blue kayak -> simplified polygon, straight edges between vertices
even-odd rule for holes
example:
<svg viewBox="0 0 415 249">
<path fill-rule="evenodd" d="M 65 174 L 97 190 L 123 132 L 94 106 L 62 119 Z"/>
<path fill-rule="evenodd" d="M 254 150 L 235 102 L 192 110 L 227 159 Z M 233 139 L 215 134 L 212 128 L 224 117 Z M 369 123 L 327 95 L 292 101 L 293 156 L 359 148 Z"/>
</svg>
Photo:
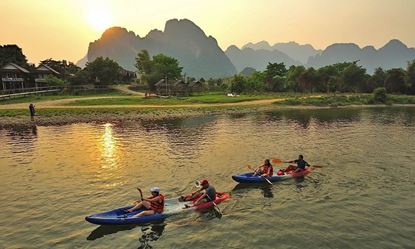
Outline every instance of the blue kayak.
<svg viewBox="0 0 415 249">
<path fill-rule="evenodd" d="M 143 216 L 135 218 L 133 216 L 145 210 L 145 208 L 142 208 L 130 213 L 126 213 L 123 211 L 133 207 L 132 205 L 119 208 L 109 211 L 95 214 L 85 217 L 85 220 L 91 223 L 101 225 L 116 225 L 139 224 L 144 224 L 162 222 L 168 217 L 179 213 L 198 210 L 210 207 L 214 205 L 213 202 L 209 202 L 203 203 L 197 206 L 193 206 L 193 202 L 189 201 L 183 202 L 179 201 L 179 198 L 174 198 L 170 199 L 165 200 L 164 212 L 160 214 L 159 213 L 151 215 Z M 217 204 L 231 197 L 226 193 L 217 193 L 214 203 Z M 186 205 L 191 206 L 187 208 Z"/>
<path fill-rule="evenodd" d="M 233 180 L 240 183 L 267 183 L 267 181 L 261 176 L 254 176 L 253 173 L 245 173 L 241 174 L 232 176 Z M 276 182 L 289 179 L 296 177 L 304 176 L 312 172 L 311 168 L 307 168 L 309 169 L 303 170 L 304 171 L 294 173 L 294 172 L 285 173 L 284 175 L 274 175 L 270 177 L 266 177 L 269 181 L 274 182 Z"/>
<path fill-rule="evenodd" d="M 143 208 L 130 213 L 126 213 L 123 211 L 133 207 L 131 204 L 131 206 L 127 206 L 119 208 L 109 211 L 101 213 L 95 214 L 85 217 L 85 220 L 91 223 L 101 225 L 115 225 L 138 224 L 144 224 L 158 222 L 162 222 L 167 217 L 165 213 L 138 217 L 138 218 L 131 217 L 145 210 Z"/>
</svg>

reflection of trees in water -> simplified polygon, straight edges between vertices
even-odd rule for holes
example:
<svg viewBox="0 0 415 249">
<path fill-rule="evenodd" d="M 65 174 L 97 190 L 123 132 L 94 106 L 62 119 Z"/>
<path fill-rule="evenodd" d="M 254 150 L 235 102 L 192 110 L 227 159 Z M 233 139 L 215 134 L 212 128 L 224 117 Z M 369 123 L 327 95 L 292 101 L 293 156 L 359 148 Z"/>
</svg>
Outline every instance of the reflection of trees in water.
<svg viewBox="0 0 415 249">
<path fill-rule="evenodd" d="M 269 122 L 278 122 L 284 119 L 298 123 L 301 127 L 305 129 L 309 127 L 311 122 L 315 122 L 319 125 L 324 125 L 336 123 L 355 122 L 360 120 L 361 109 L 346 109 L 329 108 L 325 109 L 292 109 L 276 110 L 263 113 L 256 116 L 258 120 Z"/>
<path fill-rule="evenodd" d="M 415 125 L 415 108 L 411 107 L 378 107 L 380 108 L 375 108 L 368 110 L 370 114 L 370 119 L 372 123 L 378 123 L 386 125 L 401 123 L 406 126 L 411 126 Z"/>
<path fill-rule="evenodd" d="M 35 145 L 34 145 L 37 140 L 38 136 L 38 129 L 36 125 L 29 127 L 19 127 L 9 128 L 4 130 L 5 136 L 9 138 L 11 142 L 7 143 L 11 146 L 11 152 L 18 154 L 24 154 L 24 157 L 17 157 L 18 162 L 22 164 L 29 163 L 34 151 Z M 27 159 L 29 162 L 26 162 Z"/>
<path fill-rule="evenodd" d="M 206 141 L 208 141 L 209 131 L 211 131 L 217 117 L 213 115 L 206 115 L 202 116 L 188 118 L 178 119 L 168 119 L 152 121 L 142 121 L 141 124 L 148 132 L 156 130 L 165 132 L 168 144 L 175 153 L 182 154 L 187 154 L 191 153 L 193 156 L 196 151 L 201 150 L 201 145 Z"/>
</svg>

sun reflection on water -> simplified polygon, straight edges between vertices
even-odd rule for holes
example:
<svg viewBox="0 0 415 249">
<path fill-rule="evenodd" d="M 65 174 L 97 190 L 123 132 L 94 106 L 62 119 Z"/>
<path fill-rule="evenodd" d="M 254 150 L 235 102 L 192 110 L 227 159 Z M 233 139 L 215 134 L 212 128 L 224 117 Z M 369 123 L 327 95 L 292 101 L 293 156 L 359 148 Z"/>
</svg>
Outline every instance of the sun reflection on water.
<svg viewBox="0 0 415 249">
<path fill-rule="evenodd" d="M 118 159 L 118 150 L 117 141 L 115 137 L 113 135 L 113 128 L 112 124 L 108 123 L 104 125 L 104 133 L 102 137 L 102 159 L 103 163 L 102 168 L 116 168 L 118 167 L 117 163 Z"/>
</svg>

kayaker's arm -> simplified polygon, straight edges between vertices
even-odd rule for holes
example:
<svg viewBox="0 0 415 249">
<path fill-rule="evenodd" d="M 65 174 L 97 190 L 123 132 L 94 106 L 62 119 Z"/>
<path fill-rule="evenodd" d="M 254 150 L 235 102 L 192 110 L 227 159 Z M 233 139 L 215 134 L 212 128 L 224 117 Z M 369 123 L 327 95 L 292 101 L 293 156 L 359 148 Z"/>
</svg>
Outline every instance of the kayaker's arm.
<svg viewBox="0 0 415 249">
<path fill-rule="evenodd" d="M 195 202 L 196 204 L 198 202 L 205 197 L 207 197 L 205 196 L 207 195 L 205 191 Z"/>
<path fill-rule="evenodd" d="M 156 197 L 145 199 L 143 200 L 150 202 L 158 202 L 160 200 L 160 196 L 156 196 Z"/>
</svg>

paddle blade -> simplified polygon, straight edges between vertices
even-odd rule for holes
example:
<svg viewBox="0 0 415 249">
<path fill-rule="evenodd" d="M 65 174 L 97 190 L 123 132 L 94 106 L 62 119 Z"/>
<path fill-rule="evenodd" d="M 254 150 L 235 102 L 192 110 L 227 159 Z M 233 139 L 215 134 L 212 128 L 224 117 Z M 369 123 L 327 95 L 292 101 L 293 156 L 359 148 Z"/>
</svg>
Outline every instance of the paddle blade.
<svg viewBox="0 0 415 249">
<path fill-rule="evenodd" d="M 284 162 L 280 159 L 276 158 L 275 158 L 273 160 L 272 158 L 272 163 L 276 163 L 279 164 Z"/>
<path fill-rule="evenodd" d="M 312 167 L 317 168 L 323 168 L 325 166 L 317 165 L 312 165 Z"/>
</svg>

